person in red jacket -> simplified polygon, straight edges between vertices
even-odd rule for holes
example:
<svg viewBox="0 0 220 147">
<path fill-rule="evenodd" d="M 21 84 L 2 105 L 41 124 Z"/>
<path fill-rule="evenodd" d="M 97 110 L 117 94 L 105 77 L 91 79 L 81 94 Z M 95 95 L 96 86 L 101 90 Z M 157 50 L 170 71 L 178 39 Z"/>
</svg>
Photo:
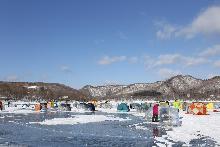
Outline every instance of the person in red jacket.
<svg viewBox="0 0 220 147">
<path fill-rule="evenodd" d="M 153 107 L 153 113 L 152 122 L 158 122 L 159 106 L 159 104 L 155 104 Z"/>
</svg>

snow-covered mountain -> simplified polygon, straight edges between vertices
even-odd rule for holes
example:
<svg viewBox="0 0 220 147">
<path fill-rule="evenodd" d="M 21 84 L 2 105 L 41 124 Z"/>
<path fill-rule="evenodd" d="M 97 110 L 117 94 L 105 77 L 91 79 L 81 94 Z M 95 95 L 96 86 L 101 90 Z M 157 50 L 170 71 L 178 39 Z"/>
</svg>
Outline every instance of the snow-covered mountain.
<svg viewBox="0 0 220 147">
<path fill-rule="evenodd" d="M 180 97 L 185 98 L 183 97 L 203 98 L 207 98 L 211 96 L 209 95 L 213 95 L 217 97 L 216 98 L 220 95 L 220 77 L 215 77 L 211 79 L 204 80 L 195 78 L 191 76 L 187 75 L 186 76 L 180 75 L 173 77 L 165 81 L 160 81 L 153 83 L 139 83 L 127 85 L 114 85 L 98 86 L 94 86 L 88 85 L 82 88 L 81 91 L 92 97 L 112 97 L 127 96 L 131 96 L 135 94 L 138 95 L 139 91 L 140 92 L 146 91 L 148 94 L 153 92 L 160 93 L 160 97 Z"/>
</svg>

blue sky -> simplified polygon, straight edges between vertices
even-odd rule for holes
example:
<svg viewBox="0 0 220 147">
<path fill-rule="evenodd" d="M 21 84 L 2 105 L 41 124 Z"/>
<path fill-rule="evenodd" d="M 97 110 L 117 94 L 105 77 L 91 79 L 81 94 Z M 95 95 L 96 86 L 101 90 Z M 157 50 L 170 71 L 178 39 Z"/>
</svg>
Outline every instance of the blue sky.
<svg viewBox="0 0 220 147">
<path fill-rule="evenodd" d="M 2 0 L 0 3 L 0 49 L 1 53 L 0 64 L 0 80 L 9 81 L 30 81 L 57 82 L 69 85 L 75 88 L 80 88 L 85 85 L 122 84 L 152 82 L 165 79 L 178 74 L 189 74 L 198 78 L 208 78 L 220 74 L 220 2 L 212 0 L 194 1 L 189 0 L 181 1 L 171 0 L 167 1 L 151 0 L 107 0 L 40 0 L 36 1 L 32 0 Z"/>
</svg>

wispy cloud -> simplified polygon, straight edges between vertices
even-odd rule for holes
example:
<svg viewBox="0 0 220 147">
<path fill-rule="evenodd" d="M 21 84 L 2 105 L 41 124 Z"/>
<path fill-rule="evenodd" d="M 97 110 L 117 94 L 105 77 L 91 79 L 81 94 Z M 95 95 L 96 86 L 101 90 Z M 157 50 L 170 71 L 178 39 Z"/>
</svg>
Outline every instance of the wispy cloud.
<svg viewBox="0 0 220 147">
<path fill-rule="evenodd" d="M 131 57 L 125 56 L 105 56 L 101 58 L 98 62 L 98 64 L 103 65 L 107 65 L 120 62 L 124 62 L 126 61 L 128 63 L 133 64 L 138 63 L 139 59 L 139 58 L 135 56 Z"/>
<path fill-rule="evenodd" d="M 220 68 L 220 60 L 218 60 L 213 63 L 214 67 Z"/>
<path fill-rule="evenodd" d="M 159 67 L 167 65 L 180 65 L 186 67 L 195 66 L 205 64 L 211 62 L 207 59 L 202 57 L 193 56 L 195 57 L 186 56 L 179 54 L 162 54 L 155 58 L 147 56 L 149 57 L 145 58 L 145 65 L 149 68 Z"/>
<path fill-rule="evenodd" d="M 199 34 L 209 35 L 214 34 L 220 34 L 220 15 L 219 17 L 220 11 L 220 6 L 211 6 L 203 11 L 196 17 L 192 21 L 192 22 L 187 25 L 179 27 L 177 27 L 174 25 L 168 23 L 164 23 L 161 27 L 156 33 L 157 37 L 160 39 L 169 39 L 172 37 L 177 37 L 182 36 L 189 39 L 194 37 Z"/>
<path fill-rule="evenodd" d="M 72 71 L 70 67 L 66 65 L 62 65 L 60 68 L 61 71 L 65 73 L 72 73 Z"/>
<path fill-rule="evenodd" d="M 117 62 L 121 62 L 126 60 L 128 58 L 125 56 L 114 56 L 112 57 L 108 56 L 104 56 L 103 58 L 98 61 L 98 64 L 102 65 L 106 65 L 111 64 Z"/>
<path fill-rule="evenodd" d="M 160 70 L 159 68 L 158 74 L 160 77 L 165 78 L 169 78 L 173 76 L 179 75 L 182 73 L 180 71 L 176 70 L 174 70 L 166 68 L 161 68 Z"/>
<path fill-rule="evenodd" d="M 157 58 L 159 59 L 156 59 L 154 66 L 158 66 L 163 65 L 173 64 L 181 61 L 182 60 L 182 56 L 178 54 L 164 54 L 166 55 L 161 55 Z"/>
<path fill-rule="evenodd" d="M 199 55 L 202 56 L 207 57 L 211 56 L 215 56 L 220 55 L 220 45 L 219 44 L 217 45 L 213 45 L 215 46 L 206 49 L 202 51 Z"/>
<path fill-rule="evenodd" d="M 161 22 L 162 23 L 157 23 L 157 24 L 161 29 L 156 32 L 157 39 L 158 38 L 163 40 L 170 39 L 172 36 L 173 38 L 173 32 L 174 34 L 177 29 L 178 28 L 172 25 L 167 23 Z"/>
<path fill-rule="evenodd" d="M 184 65 L 189 67 L 190 66 L 195 66 L 205 64 L 210 62 L 208 59 L 200 57 L 183 57 L 183 64 L 186 64 Z"/>
</svg>

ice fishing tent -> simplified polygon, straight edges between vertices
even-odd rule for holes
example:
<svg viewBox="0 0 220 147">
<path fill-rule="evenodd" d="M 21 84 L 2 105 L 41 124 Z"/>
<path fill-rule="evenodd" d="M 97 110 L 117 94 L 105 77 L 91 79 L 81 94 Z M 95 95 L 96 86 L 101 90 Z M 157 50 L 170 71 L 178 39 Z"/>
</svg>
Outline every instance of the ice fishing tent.
<svg viewBox="0 0 220 147">
<path fill-rule="evenodd" d="M 117 106 L 117 110 L 121 112 L 129 112 L 130 111 L 129 107 L 126 103 L 122 103 Z"/>
<path fill-rule="evenodd" d="M 158 118 L 160 123 L 164 125 L 174 126 L 178 126 L 182 124 L 181 123 L 179 117 L 179 113 L 177 108 L 175 108 L 167 106 L 159 106 L 159 116 Z M 146 118 L 148 122 L 152 122 L 153 111 L 153 107 L 150 107 L 145 114 L 145 118 Z"/>
<path fill-rule="evenodd" d="M 50 109 L 51 107 L 51 102 L 47 102 L 47 108 Z"/>
<path fill-rule="evenodd" d="M 183 111 L 187 111 L 187 110 L 190 105 L 190 103 L 184 102 L 182 104 L 182 109 Z"/>
<path fill-rule="evenodd" d="M 177 108 L 175 108 L 167 106 L 162 106 L 161 108 L 160 106 L 159 113 L 159 118 L 161 123 L 165 123 L 169 125 L 175 126 L 179 126 L 180 124 L 179 116 L 179 112 Z"/>
<path fill-rule="evenodd" d="M 54 101 L 51 101 L 51 107 L 54 108 L 55 106 L 55 105 Z"/>
<path fill-rule="evenodd" d="M 47 103 L 46 102 L 42 102 L 41 104 L 40 102 L 40 110 L 42 111 L 46 111 L 47 109 Z"/>
<path fill-rule="evenodd" d="M 169 103 L 164 101 L 160 101 L 159 104 L 161 107 L 165 107 L 169 106 Z"/>
<path fill-rule="evenodd" d="M 95 99 L 92 100 L 88 102 L 91 103 L 95 106 L 99 105 L 98 104 L 98 101 Z"/>
<path fill-rule="evenodd" d="M 214 105 L 214 109 L 220 109 L 220 103 L 219 102 L 215 102 Z"/>
<path fill-rule="evenodd" d="M 178 109 L 182 109 L 181 102 L 179 100 L 175 100 L 173 103 L 173 107 Z"/>
<path fill-rule="evenodd" d="M 113 107 L 112 104 L 111 104 L 107 102 L 108 103 L 100 103 L 99 107 L 102 108 L 107 109 L 111 109 Z"/>
<path fill-rule="evenodd" d="M 146 112 L 151 106 L 151 104 L 149 103 L 141 103 L 140 107 L 137 109 L 137 111 L 142 112 Z"/>
<path fill-rule="evenodd" d="M 142 106 L 138 103 L 131 103 L 130 105 L 130 109 L 138 109 Z"/>
<path fill-rule="evenodd" d="M 95 105 L 92 103 L 88 103 L 87 106 L 89 111 L 95 111 Z"/>
<path fill-rule="evenodd" d="M 36 103 L 38 104 L 35 104 L 35 111 L 40 111 L 41 110 L 41 106 L 40 103 Z"/>
<path fill-rule="evenodd" d="M 55 105 L 54 101 L 50 101 L 48 102 L 47 103 L 47 108 L 54 108 L 55 106 Z"/>
<path fill-rule="evenodd" d="M 66 103 L 61 103 L 60 108 L 61 111 L 71 111 L 71 105 Z"/>
<path fill-rule="evenodd" d="M 193 102 L 188 108 L 188 112 L 186 113 L 197 115 L 206 115 L 207 113 L 207 109 L 205 104 L 201 102 Z"/>
<path fill-rule="evenodd" d="M 79 103 L 78 105 L 77 103 L 77 108 L 80 109 L 82 109 L 86 111 L 95 111 L 95 107 L 94 104 L 90 103 L 86 104 L 87 103 Z"/>
<path fill-rule="evenodd" d="M 206 105 L 207 110 L 213 110 L 214 108 L 214 104 L 211 102 Z"/>
</svg>

